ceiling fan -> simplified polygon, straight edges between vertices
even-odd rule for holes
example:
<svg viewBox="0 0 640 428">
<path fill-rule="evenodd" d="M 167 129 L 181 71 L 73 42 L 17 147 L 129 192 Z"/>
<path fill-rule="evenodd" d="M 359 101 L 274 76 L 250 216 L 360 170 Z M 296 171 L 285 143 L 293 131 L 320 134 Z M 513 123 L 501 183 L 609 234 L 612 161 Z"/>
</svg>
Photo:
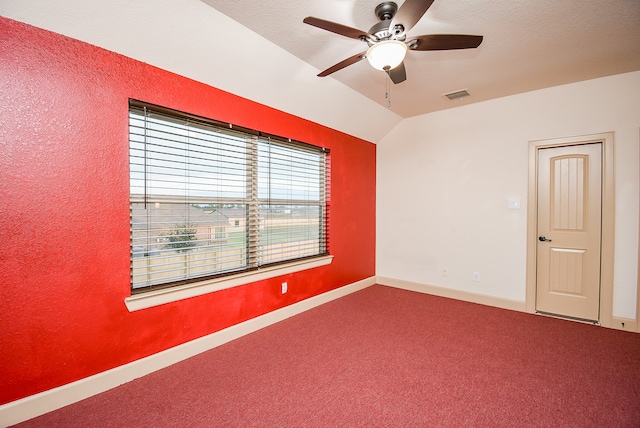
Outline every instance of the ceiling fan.
<svg viewBox="0 0 640 428">
<path fill-rule="evenodd" d="M 368 44 L 368 50 L 348 58 L 319 73 L 318 77 L 324 77 L 366 58 L 374 68 L 385 71 L 396 85 L 406 80 L 406 72 L 404 64 L 404 58 L 408 50 L 422 51 L 446 50 L 476 48 L 481 44 L 484 36 L 451 34 L 426 35 L 407 37 L 407 33 L 422 17 L 435 0 L 406 0 L 399 9 L 395 2 L 386 1 L 379 4 L 375 9 L 375 13 L 380 21 L 367 32 L 337 23 L 314 17 L 308 17 L 303 20 L 304 23 L 344 36 L 360 40 Z"/>
</svg>

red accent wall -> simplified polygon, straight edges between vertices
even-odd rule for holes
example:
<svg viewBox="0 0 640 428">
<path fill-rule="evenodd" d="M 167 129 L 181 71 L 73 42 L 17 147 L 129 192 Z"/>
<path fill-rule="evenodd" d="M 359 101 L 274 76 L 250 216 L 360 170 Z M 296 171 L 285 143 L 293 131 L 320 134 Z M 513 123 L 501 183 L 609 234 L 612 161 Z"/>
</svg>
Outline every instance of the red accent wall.
<svg viewBox="0 0 640 428">
<path fill-rule="evenodd" d="M 0 17 L 0 261 L 2 271 L 0 289 L 0 404 L 26 397 L 130 362 L 302 300 L 375 275 L 375 145 L 365 141 L 88 44 Z M 330 148 L 332 166 L 330 251 L 335 257 L 331 265 L 131 313 L 125 308 L 124 299 L 130 295 L 129 275 L 128 98 L 140 100 Z M 280 283 L 286 278 L 290 292 L 281 295 Z"/>
</svg>

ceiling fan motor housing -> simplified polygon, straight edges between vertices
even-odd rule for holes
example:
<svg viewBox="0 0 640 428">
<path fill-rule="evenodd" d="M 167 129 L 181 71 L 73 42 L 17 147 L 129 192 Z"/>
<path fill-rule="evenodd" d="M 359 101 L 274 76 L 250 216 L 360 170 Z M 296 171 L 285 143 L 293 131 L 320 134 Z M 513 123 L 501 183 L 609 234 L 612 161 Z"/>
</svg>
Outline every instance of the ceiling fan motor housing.
<svg viewBox="0 0 640 428">
<path fill-rule="evenodd" d="M 392 35 L 389 29 L 390 19 L 385 21 L 380 21 L 370 28 L 369 34 L 374 35 L 377 41 L 389 39 Z M 369 45 L 374 44 L 370 41 L 368 41 Z"/>
</svg>

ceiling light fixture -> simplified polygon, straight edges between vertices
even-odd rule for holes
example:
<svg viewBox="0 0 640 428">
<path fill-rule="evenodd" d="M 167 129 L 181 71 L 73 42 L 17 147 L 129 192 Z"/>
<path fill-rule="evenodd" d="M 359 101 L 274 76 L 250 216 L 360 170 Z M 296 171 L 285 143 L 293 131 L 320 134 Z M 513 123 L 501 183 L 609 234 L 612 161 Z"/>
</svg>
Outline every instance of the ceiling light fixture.
<svg viewBox="0 0 640 428">
<path fill-rule="evenodd" d="M 397 40 L 383 40 L 371 46 L 367 51 L 366 56 L 371 66 L 379 70 L 386 71 L 393 69 L 402 63 L 407 51 L 407 47 L 405 43 Z"/>
</svg>

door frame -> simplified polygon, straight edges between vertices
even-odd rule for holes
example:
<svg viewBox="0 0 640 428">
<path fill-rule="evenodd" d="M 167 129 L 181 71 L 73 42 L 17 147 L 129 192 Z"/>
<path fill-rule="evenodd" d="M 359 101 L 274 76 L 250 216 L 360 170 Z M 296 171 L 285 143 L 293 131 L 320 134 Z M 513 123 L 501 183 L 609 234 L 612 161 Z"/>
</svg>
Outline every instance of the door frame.
<svg viewBox="0 0 640 428">
<path fill-rule="evenodd" d="M 614 132 L 543 140 L 529 141 L 529 157 L 527 223 L 526 302 L 526 312 L 535 313 L 536 300 L 537 236 L 537 192 L 538 170 L 538 150 L 544 148 L 561 147 L 602 142 L 602 207 L 600 297 L 599 324 L 606 327 L 611 327 L 613 306 L 613 283 L 615 231 L 614 168 Z"/>
</svg>

